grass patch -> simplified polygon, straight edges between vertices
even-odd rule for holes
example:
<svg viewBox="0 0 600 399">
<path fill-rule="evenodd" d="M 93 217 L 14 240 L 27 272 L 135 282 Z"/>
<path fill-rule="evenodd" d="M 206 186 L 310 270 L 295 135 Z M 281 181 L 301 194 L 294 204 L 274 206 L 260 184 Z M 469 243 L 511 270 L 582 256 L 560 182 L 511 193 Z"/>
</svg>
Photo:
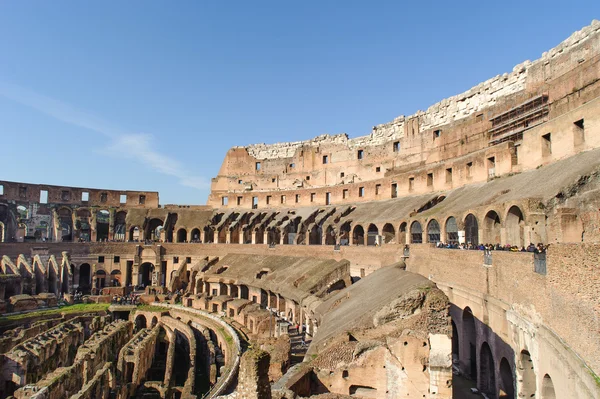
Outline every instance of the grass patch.
<svg viewBox="0 0 600 399">
<path fill-rule="evenodd" d="M 224 327 L 218 327 L 218 328 L 225 340 L 229 345 L 232 345 L 233 343 L 233 339 L 228 333 L 225 329 Z"/>
<path fill-rule="evenodd" d="M 0 324 L 6 324 L 14 321 L 23 320 L 30 318 L 34 318 L 41 317 L 61 315 L 61 314 L 97 312 L 106 311 L 111 304 L 103 303 L 97 304 L 93 303 L 91 304 L 77 304 L 64 306 L 59 308 L 42 310 L 29 312 L 16 315 L 6 316 L 0 316 Z"/>
<path fill-rule="evenodd" d="M 167 312 L 171 309 L 165 307 L 154 305 L 141 305 L 137 307 L 137 310 L 141 311 L 154 312 Z"/>
</svg>

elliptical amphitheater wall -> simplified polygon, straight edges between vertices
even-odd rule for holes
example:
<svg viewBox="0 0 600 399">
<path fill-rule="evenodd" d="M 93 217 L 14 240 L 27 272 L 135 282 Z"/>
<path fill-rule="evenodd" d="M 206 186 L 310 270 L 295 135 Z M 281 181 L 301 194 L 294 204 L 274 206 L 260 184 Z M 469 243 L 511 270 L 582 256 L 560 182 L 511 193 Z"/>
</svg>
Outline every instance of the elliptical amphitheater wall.
<svg viewBox="0 0 600 399">
<path fill-rule="evenodd" d="M 158 193 L 128 192 L 126 201 L 116 201 L 122 191 L 103 197 L 100 190 L 86 201 L 64 199 L 81 196 L 81 189 L 0 182 L 1 256 L 0 302 L 7 309 L 24 301 L 19 294 L 68 293 L 72 287 L 98 292 L 110 285 L 149 284 L 175 288 L 194 282 L 191 295 L 205 295 L 186 299 L 188 306 L 209 310 L 230 303 L 238 322 L 252 320 L 252 333 L 259 333 L 267 318 L 265 307 L 275 308 L 315 330 L 320 321 L 315 311 L 321 297 L 349 284 L 348 277 L 365 277 L 380 268 L 405 260 L 408 269 L 435 282 L 451 300 L 455 355 L 460 371 L 477 381 L 478 387 L 493 397 L 502 392 L 509 397 L 550 397 L 599 398 L 600 328 L 597 295 L 597 246 L 600 241 L 600 202 L 596 193 L 600 186 L 600 23 L 595 21 L 537 60 L 518 65 L 511 73 L 491 79 L 462 94 L 443 101 L 422 112 L 374 127 L 371 135 L 350 140 L 346 135 L 322 136 L 305 142 L 235 147 L 229 151 L 213 184 L 207 207 L 158 206 Z M 551 244 L 546 259 L 531 253 L 464 251 L 434 248 L 438 241 L 526 246 L 529 242 Z M 307 263 L 295 271 L 270 265 L 291 264 L 294 259 Z M 40 205 L 36 194 L 48 187 L 49 203 Z M 30 232 L 46 225 L 53 233 L 38 237 Z M 244 266 L 243 257 L 261 260 Z M 319 281 L 306 281 L 319 270 Z M 274 285 L 286 276 L 286 284 Z M 21 187 L 30 191 L 23 197 Z"/>
</svg>

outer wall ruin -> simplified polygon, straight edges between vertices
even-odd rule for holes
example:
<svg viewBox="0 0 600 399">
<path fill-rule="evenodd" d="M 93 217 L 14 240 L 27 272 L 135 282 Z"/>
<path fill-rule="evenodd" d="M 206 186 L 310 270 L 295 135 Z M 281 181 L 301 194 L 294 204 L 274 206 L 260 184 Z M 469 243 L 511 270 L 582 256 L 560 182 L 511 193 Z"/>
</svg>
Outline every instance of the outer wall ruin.
<svg viewBox="0 0 600 399">
<path fill-rule="evenodd" d="M 320 136 L 310 141 L 231 148 L 225 158 L 205 206 L 159 205 L 158 193 L 87 189 L 0 181 L 0 314 L 56 307 L 58 296 L 69 297 L 75 290 L 100 303 L 137 288 L 148 307 L 168 303 L 167 292 L 177 292 L 182 308 L 120 309 L 127 316 L 79 315 L 70 319 L 45 319 L 7 327 L 0 341 L 3 369 L 0 396 L 31 397 L 49 389 L 54 397 L 106 397 L 110 394 L 191 398 L 201 391 L 234 398 L 238 373 L 245 396 L 266 395 L 267 380 L 277 398 L 331 393 L 388 399 L 387 391 L 450 398 L 452 365 L 491 398 L 600 398 L 600 323 L 597 268 L 600 234 L 600 25 L 597 20 L 539 58 L 416 114 L 375 126 L 369 136 L 350 139 L 345 135 Z M 223 333 L 234 324 L 251 340 L 268 346 L 278 325 L 273 323 L 273 313 L 294 328 L 302 326 L 313 340 L 302 367 L 288 369 L 288 359 L 253 351 L 242 362 L 238 333 Z M 415 278 L 405 289 L 369 285 L 387 272 L 394 275 L 388 279 Z M 334 315 L 358 297 L 362 307 L 372 309 L 367 318 Z M 428 311 L 424 304 L 440 292 L 448 306 Z M 407 298 L 420 298 L 420 308 L 404 316 Z M 431 315 L 405 339 L 408 324 L 420 319 L 419 314 Z M 59 338 L 80 347 L 74 352 L 55 342 Z M 398 332 L 393 340 L 384 340 L 378 333 Z M 411 353 L 413 361 L 404 370 L 403 355 Z M 435 323 L 449 315 L 447 331 Z M 404 389 L 409 381 L 416 381 L 414 391 Z M 186 363 L 173 361 L 187 352 Z M 379 317 L 385 309 L 394 318 Z M 195 381 L 194 370 L 204 378 Z"/>
</svg>

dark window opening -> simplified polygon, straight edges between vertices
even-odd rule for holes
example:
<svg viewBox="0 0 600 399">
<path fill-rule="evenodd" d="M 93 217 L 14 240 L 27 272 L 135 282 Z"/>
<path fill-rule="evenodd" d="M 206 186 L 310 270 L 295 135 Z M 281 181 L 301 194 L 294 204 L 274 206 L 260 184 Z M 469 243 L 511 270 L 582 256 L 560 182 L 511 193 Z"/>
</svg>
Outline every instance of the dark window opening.
<svg viewBox="0 0 600 399">
<path fill-rule="evenodd" d="M 261 164 L 260 162 L 256 162 L 255 165 L 255 169 L 256 171 L 260 171 L 261 169 Z"/>
<path fill-rule="evenodd" d="M 359 192 L 358 190 L 359 197 L 364 197 L 364 193 L 365 191 L 364 187 L 359 187 Z"/>
<path fill-rule="evenodd" d="M 70 191 L 64 190 L 61 193 L 61 200 L 64 201 L 70 201 L 71 194 Z"/>
<path fill-rule="evenodd" d="M 310 202 L 314 202 L 316 194 L 317 193 L 311 193 L 310 196 Z"/>
<path fill-rule="evenodd" d="M 120 256 L 114 256 L 113 261 L 115 263 L 120 263 Z"/>
<path fill-rule="evenodd" d="M 281 204 L 285 204 L 286 202 L 286 197 L 285 195 L 281 195 Z"/>
<path fill-rule="evenodd" d="M 178 264 L 179 262 L 179 258 L 180 257 L 177 256 L 173 257 L 173 262 L 174 264 Z"/>
<path fill-rule="evenodd" d="M 243 197 L 239 196 L 237 198 L 237 204 L 238 206 L 242 204 Z"/>
<path fill-rule="evenodd" d="M 146 196 L 144 195 L 140 195 L 139 198 L 139 204 L 141 205 L 145 204 L 146 198 Z"/>
<path fill-rule="evenodd" d="M 305 180 L 308 181 L 310 180 L 310 176 L 306 176 Z"/>
<path fill-rule="evenodd" d="M 327 192 L 326 195 L 326 205 L 330 205 L 331 203 L 331 193 Z"/>
<path fill-rule="evenodd" d="M 391 196 L 392 198 L 396 198 L 398 196 L 397 183 L 393 183 L 391 186 Z"/>
<path fill-rule="evenodd" d="M 360 161 L 361 160 L 364 158 L 364 150 L 361 149 L 357 151 L 357 157 Z"/>
<path fill-rule="evenodd" d="M 542 157 L 544 157 L 548 156 L 552 154 L 552 148 L 551 133 L 546 133 L 548 134 L 542 135 Z"/>
<path fill-rule="evenodd" d="M 19 197 L 22 199 L 26 199 L 27 195 L 27 187 L 23 186 L 20 186 L 19 189 Z"/>
<path fill-rule="evenodd" d="M 271 197 L 269 194 L 266 198 L 266 203 L 268 206 L 271 202 L 272 195 Z"/>
<path fill-rule="evenodd" d="M 343 199 L 349 198 L 348 197 L 348 189 L 343 189 Z"/>
<path fill-rule="evenodd" d="M 446 171 L 446 183 L 451 183 L 452 181 L 452 168 L 447 168 Z"/>
<path fill-rule="evenodd" d="M 257 209 L 258 207 L 258 197 L 252 197 L 252 209 Z"/>
<path fill-rule="evenodd" d="M 441 135 L 441 130 L 437 129 L 439 130 L 434 130 L 433 133 L 433 138 L 434 140 L 440 137 Z"/>
<path fill-rule="evenodd" d="M 427 176 L 427 186 L 433 186 L 433 173 L 428 173 Z"/>
<path fill-rule="evenodd" d="M 296 194 L 295 197 L 295 203 L 299 203 L 300 201 L 300 194 Z"/>
<path fill-rule="evenodd" d="M 276 182 L 276 178 L 272 178 L 271 180 L 273 184 L 274 183 Z"/>
<path fill-rule="evenodd" d="M 400 150 L 400 143 L 401 142 L 397 141 L 393 143 L 393 152 L 399 152 Z"/>
<path fill-rule="evenodd" d="M 105 257 L 103 256 L 98 256 L 98 263 L 104 263 L 105 259 Z"/>
<path fill-rule="evenodd" d="M 186 257 L 186 261 L 187 263 L 191 263 L 192 259 L 191 257 Z"/>
<path fill-rule="evenodd" d="M 472 170 L 473 164 L 472 162 L 468 162 L 466 165 L 466 176 L 468 177 L 472 177 Z"/>
<path fill-rule="evenodd" d="M 584 119 L 580 119 L 580 120 L 574 122 L 574 125 L 579 128 L 582 129 L 584 129 Z"/>
<path fill-rule="evenodd" d="M 376 167 L 376 171 L 378 174 L 381 170 L 381 167 L 377 166 L 379 167 Z"/>
<path fill-rule="evenodd" d="M 375 189 L 375 194 L 378 195 L 380 194 L 381 184 L 376 184 Z"/>
<path fill-rule="evenodd" d="M 412 191 L 414 188 L 414 183 L 415 179 L 414 177 L 410 177 L 409 180 L 409 191 Z"/>
<path fill-rule="evenodd" d="M 324 155 L 322 158 L 322 163 L 324 164 L 328 164 L 329 160 L 329 159 L 328 155 Z"/>
<path fill-rule="evenodd" d="M 340 178 L 343 178 L 345 175 L 345 173 L 343 172 L 340 173 Z"/>
</svg>

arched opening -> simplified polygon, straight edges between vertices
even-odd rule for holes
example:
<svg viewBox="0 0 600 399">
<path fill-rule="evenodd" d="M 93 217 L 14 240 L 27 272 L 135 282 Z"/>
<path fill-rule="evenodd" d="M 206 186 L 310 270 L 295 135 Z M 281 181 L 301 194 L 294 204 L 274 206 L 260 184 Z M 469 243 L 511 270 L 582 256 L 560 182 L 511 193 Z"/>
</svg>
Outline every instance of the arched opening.
<svg viewBox="0 0 600 399">
<path fill-rule="evenodd" d="M 240 239 L 240 232 L 241 226 L 238 224 L 231 230 L 230 235 L 230 239 L 229 243 L 232 244 L 238 244 Z"/>
<path fill-rule="evenodd" d="M 116 269 L 111 271 L 111 286 L 118 287 L 116 286 L 121 286 L 121 271 Z"/>
<path fill-rule="evenodd" d="M 436 219 L 431 219 L 428 224 L 427 227 L 427 242 L 432 243 L 438 243 L 441 237 L 440 226 Z"/>
<path fill-rule="evenodd" d="M 242 234 L 243 234 L 242 241 L 245 244 L 252 244 L 252 235 L 253 231 L 252 227 L 248 226 L 247 226 L 243 229 Z"/>
<path fill-rule="evenodd" d="M 465 239 L 467 244 L 475 245 L 479 244 L 478 236 L 479 232 L 478 227 L 478 222 L 476 218 L 473 214 L 468 214 L 465 219 Z"/>
<path fill-rule="evenodd" d="M 309 245 L 321 245 L 322 243 L 322 227 L 317 224 L 315 224 L 311 229 L 309 233 Z"/>
<path fill-rule="evenodd" d="M 108 210 L 99 210 L 96 214 L 96 241 L 100 242 L 101 241 L 107 241 L 109 236 L 110 214 Z"/>
<path fill-rule="evenodd" d="M 419 244 L 422 243 L 422 238 L 423 234 L 422 233 L 422 229 L 421 225 L 418 221 L 414 221 L 411 225 L 410 229 L 411 235 L 411 243 Z"/>
<path fill-rule="evenodd" d="M 254 233 L 255 239 L 255 244 L 264 244 L 264 229 L 261 227 L 260 227 L 256 229 Z"/>
<path fill-rule="evenodd" d="M 66 208 L 62 208 L 58 211 L 59 227 L 60 225 L 59 234 L 60 238 L 61 236 L 61 241 L 68 242 L 72 241 L 73 236 L 72 235 L 73 226 L 72 213 L 70 209 Z"/>
<path fill-rule="evenodd" d="M 451 323 L 452 329 L 452 363 L 454 364 L 458 362 L 460 356 L 459 337 L 457 328 L 455 323 L 452 319 Z"/>
<path fill-rule="evenodd" d="M 512 206 L 509 210 L 506 219 L 506 230 L 507 244 L 520 247 L 525 245 L 523 238 L 524 218 L 520 208 L 516 206 Z"/>
<path fill-rule="evenodd" d="M 520 392 L 524 398 L 534 398 L 536 394 L 536 374 L 534 369 L 534 365 L 530 353 L 526 350 L 522 350 L 520 354 L 517 368 L 520 375 L 521 385 Z"/>
<path fill-rule="evenodd" d="M 326 230 L 326 235 L 325 239 L 326 241 L 326 245 L 336 245 L 337 241 L 335 231 L 332 225 L 329 225 Z"/>
<path fill-rule="evenodd" d="M 406 222 L 402 222 L 399 227 L 398 242 L 400 244 L 406 244 L 407 227 L 408 227 Z"/>
<path fill-rule="evenodd" d="M 174 382 L 176 386 L 184 386 L 188 377 L 188 374 L 190 366 L 190 353 L 191 347 L 188 338 L 178 330 L 176 330 L 175 337 L 175 356 L 176 362 L 174 362 L 173 375 Z"/>
<path fill-rule="evenodd" d="M 85 263 L 80 266 L 79 271 L 79 285 L 78 289 L 84 294 L 89 294 L 91 290 L 91 265 Z"/>
<path fill-rule="evenodd" d="M 481 391 L 495 398 L 496 389 L 495 372 L 493 355 L 491 350 L 487 342 L 484 342 L 481 347 L 480 356 L 480 375 L 479 386 Z"/>
<path fill-rule="evenodd" d="M 378 245 L 379 245 L 379 231 L 376 225 L 374 224 L 370 224 L 367 231 L 367 245 L 371 246 Z"/>
<path fill-rule="evenodd" d="M 129 234 L 129 241 L 137 242 L 140 238 L 140 231 L 139 227 L 135 226 L 131 228 Z"/>
<path fill-rule="evenodd" d="M 349 245 L 350 240 L 351 224 L 350 222 L 345 222 L 340 228 L 339 240 L 339 244 L 342 245 Z"/>
<path fill-rule="evenodd" d="M 183 243 L 187 241 L 187 230 L 183 228 L 181 228 L 177 231 L 176 238 L 176 242 L 181 243 Z"/>
<path fill-rule="evenodd" d="M 145 239 L 155 241 L 160 241 L 164 223 L 162 219 L 154 218 L 147 223 L 145 233 Z"/>
<path fill-rule="evenodd" d="M 245 285 L 240 285 L 240 295 L 241 299 L 249 299 L 249 290 L 247 286 Z"/>
<path fill-rule="evenodd" d="M 483 232 L 484 236 L 483 238 L 486 243 L 497 244 L 501 243 L 501 228 L 500 217 L 495 211 L 491 210 L 487 212 L 487 213 L 484 219 L 484 230 Z"/>
<path fill-rule="evenodd" d="M 217 243 L 226 243 L 227 241 L 227 234 L 228 230 L 226 227 L 222 226 L 218 232 L 217 237 Z"/>
<path fill-rule="evenodd" d="M 358 225 L 357 224 L 354 228 L 353 233 L 353 244 L 356 245 L 364 245 L 364 230 L 362 226 Z"/>
<path fill-rule="evenodd" d="M 152 359 L 152 363 L 150 369 L 148 370 L 147 381 L 158 381 L 162 383 L 165 379 L 166 363 L 168 353 L 168 349 L 170 344 L 165 328 L 160 327 L 159 334 L 156 340 L 154 356 Z M 138 388 L 138 397 L 140 391 Z M 157 398 L 162 396 L 158 395 Z"/>
<path fill-rule="evenodd" d="M 91 239 L 91 230 L 90 226 L 91 212 L 86 209 L 78 209 L 76 212 L 76 224 L 77 234 L 78 241 L 83 242 L 89 242 Z"/>
<path fill-rule="evenodd" d="M 106 272 L 103 270 L 97 270 L 95 277 L 96 279 L 96 287 L 99 291 L 100 290 L 106 286 Z"/>
<path fill-rule="evenodd" d="M 446 230 L 446 242 L 449 244 L 457 244 L 459 243 L 458 234 L 458 228 L 456 218 L 451 216 L 447 219 L 445 228 Z"/>
<path fill-rule="evenodd" d="M 56 271 L 52 264 L 50 262 L 48 265 L 48 292 L 56 294 L 57 292 L 57 278 Z"/>
<path fill-rule="evenodd" d="M 135 317 L 135 323 L 134 321 L 136 333 L 142 329 L 147 328 L 147 321 L 145 315 L 141 314 L 140 314 Z"/>
<path fill-rule="evenodd" d="M 139 266 L 138 280 L 140 286 L 143 288 L 151 285 L 152 281 L 152 273 L 154 270 L 154 266 L 152 263 L 146 262 Z"/>
<path fill-rule="evenodd" d="M 463 356 L 461 358 L 461 365 L 463 369 L 473 380 L 477 381 L 477 368 L 476 337 L 475 320 L 470 308 L 466 307 L 463 312 L 462 319 L 463 338 L 461 348 L 463 352 Z"/>
<path fill-rule="evenodd" d="M 386 223 L 383 227 L 382 231 L 383 235 L 383 242 L 386 244 L 395 242 L 395 229 L 393 225 L 389 223 Z"/>
<path fill-rule="evenodd" d="M 126 217 L 127 213 L 125 211 L 121 211 L 116 213 L 115 217 L 114 230 L 113 239 L 117 241 L 125 241 L 126 227 Z"/>
<path fill-rule="evenodd" d="M 153 316 L 152 320 L 151 321 L 151 326 L 149 327 L 153 328 L 158 324 L 158 320 L 156 316 Z"/>
<path fill-rule="evenodd" d="M 542 399 L 556 399 L 556 396 L 553 384 L 551 377 L 547 374 L 543 377 L 542 386 Z"/>
<path fill-rule="evenodd" d="M 215 241 L 215 237 L 214 230 L 208 226 L 204 227 L 204 243 L 214 243 Z"/>
<path fill-rule="evenodd" d="M 302 218 L 301 217 L 297 217 L 289 221 L 291 222 L 284 228 L 283 244 L 294 244 L 296 241 L 296 237 L 299 232 L 299 227 L 301 226 L 301 222 Z M 298 237 L 297 244 L 303 244 L 303 237 Z"/>
<path fill-rule="evenodd" d="M 514 387 L 514 378 L 513 374 L 512 369 L 507 359 L 503 357 L 500 363 L 500 369 L 501 387 L 500 385 L 499 390 L 498 399 L 514 399 L 515 388 Z"/>
<path fill-rule="evenodd" d="M 194 243 L 200 243 L 201 241 L 201 233 L 199 228 L 193 228 L 191 232 L 191 242 Z"/>
<path fill-rule="evenodd" d="M 70 283 L 69 268 L 66 264 L 61 267 L 61 277 L 60 275 L 61 285 L 60 291 L 62 294 L 66 294 L 70 293 L 69 286 Z"/>
<path fill-rule="evenodd" d="M 272 229 L 268 230 L 267 237 L 268 241 L 267 243 L 271 245 L 275 245 L 280 244 L 281 240 L 281 234 L 279 229 L 277 228 L 270 228 Z"/>
</svg>

